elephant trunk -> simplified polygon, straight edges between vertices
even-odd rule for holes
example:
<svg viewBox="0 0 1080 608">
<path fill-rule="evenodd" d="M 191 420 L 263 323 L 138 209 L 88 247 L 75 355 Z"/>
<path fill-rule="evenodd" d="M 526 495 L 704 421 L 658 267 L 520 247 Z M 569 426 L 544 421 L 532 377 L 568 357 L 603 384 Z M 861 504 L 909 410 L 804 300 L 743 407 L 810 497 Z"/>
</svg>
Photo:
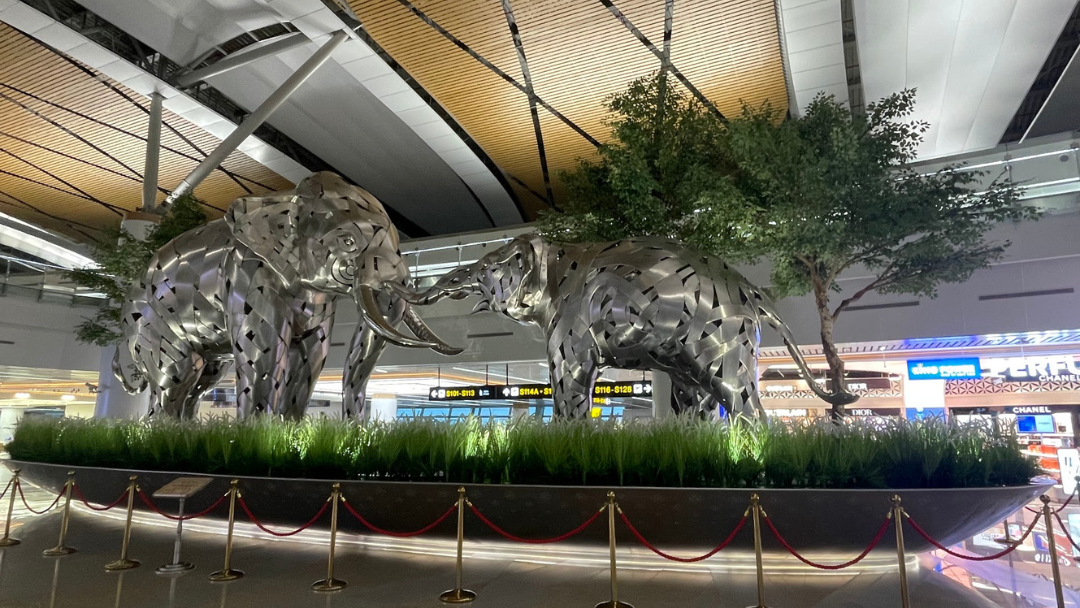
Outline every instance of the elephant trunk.
<svg viewBox="0 0 1080 608">
<path fill-rule="evenodd" d="M 397 295 L 410 304 L 423 306 L 433 304 L 441 300 L 446 297 L 453 297 L 457 292 L 445 289 L 441 285 L 436 284 L 423 291 L 417 291 L 403 284 L 391 283 L 389 286 L 395 291 Z"/>
</svg>

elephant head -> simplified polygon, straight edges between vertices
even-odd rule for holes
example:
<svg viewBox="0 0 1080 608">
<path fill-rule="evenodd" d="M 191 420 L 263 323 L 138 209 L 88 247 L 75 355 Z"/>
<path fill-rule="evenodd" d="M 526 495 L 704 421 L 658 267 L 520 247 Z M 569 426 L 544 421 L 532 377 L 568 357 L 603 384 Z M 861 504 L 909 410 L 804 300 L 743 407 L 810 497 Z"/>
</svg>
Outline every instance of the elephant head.
<svg viewBox="0 0 1080 608">
<path fill-rule="evenodd" d="M 400 302 L 390 286 L 405 287 L 410 272 L 399 251 L 399 236 L 382 204 L 365 190 L 349 184 L 333 173 L 321 172 L 302 180 L 294 191 L 267 197 L 247 197 L 236 200 L 227 210 L 225 218 L 235 238 L 263 260 L 289 289 L 306 289 L 354 297 L 365 324 L 387 341 L 406 347 L 429 348 L 445 354 L 457 354 L 462 350 L 447 345 L 433 333 L 407 303 Z M 405 306 L 404 319 L 417 338 L 401 334 L 385 317 L 378 301 L 380 293 Z"/>
<path fill-rule="evenodd" d="M 471 264 L 457 268 L 440 278 L 435 285 L 421 292 L 417 292 L 395 285 L 394 289 L 400 292 L 405 300 L 416 305 L 432 304 L 446 297 L 459 299 L 476 294 L 481 298 L 472 312 L 492 311 L 504 314 L 516 321 L 526 323 L 538 321 L 543 312 L 543 294 L 546 283 L 546 256 L 542 253 L 547 245 L 536 235 L 527 235 L 514 238 L 508 243 Z"/>
</svg>

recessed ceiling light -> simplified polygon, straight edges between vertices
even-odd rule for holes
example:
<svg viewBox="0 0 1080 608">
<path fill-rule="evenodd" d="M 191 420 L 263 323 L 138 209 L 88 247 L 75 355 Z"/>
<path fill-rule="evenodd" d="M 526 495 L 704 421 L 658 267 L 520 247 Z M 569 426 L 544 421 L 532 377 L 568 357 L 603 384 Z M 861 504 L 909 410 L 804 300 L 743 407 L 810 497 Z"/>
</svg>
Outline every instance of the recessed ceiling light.
<svg viewBox="0 0 1080 608">
<path fill-rule="evenodd" d="M 15 393 L 14 398 L 17 399 L 28 399 L 30 398 L 30 394 L 25 392 L 18 392 L 20 393 Z"/>
<path fill-rule="evenodd" d="M 65 394 L 60 396 L 61 401 L 73 401 L 77 398 L 73 395 L 69 394 Z"/>
</svg>

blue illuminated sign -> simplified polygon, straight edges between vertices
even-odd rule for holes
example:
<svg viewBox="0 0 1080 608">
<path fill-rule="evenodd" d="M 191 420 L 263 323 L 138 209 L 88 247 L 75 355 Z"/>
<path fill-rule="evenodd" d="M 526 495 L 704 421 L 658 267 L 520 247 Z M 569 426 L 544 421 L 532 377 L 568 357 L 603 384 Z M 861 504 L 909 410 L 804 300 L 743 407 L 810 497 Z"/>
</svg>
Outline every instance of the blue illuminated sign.
<svg viewBox="0 0 1080 608">
<path fill-rule="evenodd" d="M 907 362 L 909 379 L 914 380 L 945 379 L 973 379 L 981 377 L 981 366 L 979 358 L 975 357 L 968 358 L 956 358 L 921 360 L 911 360 Z"/>
</svg>

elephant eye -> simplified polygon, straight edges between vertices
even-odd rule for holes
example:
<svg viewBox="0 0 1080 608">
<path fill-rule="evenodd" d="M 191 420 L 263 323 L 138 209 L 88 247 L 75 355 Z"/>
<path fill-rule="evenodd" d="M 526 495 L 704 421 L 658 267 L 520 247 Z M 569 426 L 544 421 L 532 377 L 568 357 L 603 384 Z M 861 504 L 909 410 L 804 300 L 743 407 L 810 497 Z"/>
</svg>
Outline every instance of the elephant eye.
<svg viewBox="0 0 1080 608">
<path fill-rule="evenodd" d="M 353 247 L 355 244 L 355 239 L 350 236 L 346 236 L 342 238 L 342 244 L 346 247 Z"/>
</svg>

